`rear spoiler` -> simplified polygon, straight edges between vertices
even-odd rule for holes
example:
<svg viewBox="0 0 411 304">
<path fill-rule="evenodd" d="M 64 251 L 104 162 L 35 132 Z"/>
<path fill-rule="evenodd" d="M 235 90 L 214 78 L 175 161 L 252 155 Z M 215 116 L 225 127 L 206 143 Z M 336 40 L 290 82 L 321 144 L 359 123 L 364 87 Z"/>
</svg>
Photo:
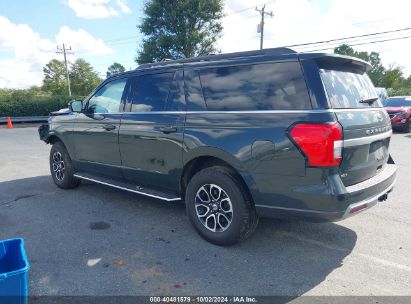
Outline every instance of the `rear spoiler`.
<svg viewBox="0 0 411 304">
<path fill-rule="evenodd" d="M 362 72 L 369 72 L 372 67 L 370 63 L 366 61 L 362 60 L 358 58 L 348 56 L 336 54 L 322 53 L 298 53 L 300 60 L 314 60 L 319 63 L 321 68 L 333 67 L 331 69 L 348 67 L 352 69 L 353 68 Z"/>
</svg>

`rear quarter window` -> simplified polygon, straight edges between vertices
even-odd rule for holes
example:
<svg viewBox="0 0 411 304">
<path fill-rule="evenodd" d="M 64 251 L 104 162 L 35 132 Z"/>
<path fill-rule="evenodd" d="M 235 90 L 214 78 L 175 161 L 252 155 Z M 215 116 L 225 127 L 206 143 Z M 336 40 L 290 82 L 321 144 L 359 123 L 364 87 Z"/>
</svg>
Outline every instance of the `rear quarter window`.
<svg viewBox="0 0 411 304">
<path fill-rule="evenodd" d="M 204 69 L 200 70 L 200 78 L 207 109 L 210 111 L 236 111 L 259 110 L 296 110 L 311 109 L 311 105 L 305 82 L 299 62 L 282 62 L 280 63 L 273 63 L 249 65 L 223 67 Z"/>
</svg>

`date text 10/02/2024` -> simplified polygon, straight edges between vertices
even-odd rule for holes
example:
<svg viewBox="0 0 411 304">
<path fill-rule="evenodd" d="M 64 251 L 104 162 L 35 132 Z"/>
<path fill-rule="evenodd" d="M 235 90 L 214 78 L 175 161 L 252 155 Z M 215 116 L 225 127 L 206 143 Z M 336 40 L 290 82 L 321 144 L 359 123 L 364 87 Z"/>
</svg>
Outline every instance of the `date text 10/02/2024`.
<svg viewBox="0 0 411 304">
<path fill-rule="evenodd" d="M 179 297 L 175 296 L 169 297 L 150 297 L 150 303 L 258 303 L 257 299 L 253 297 L 243 296 L 223 297 L 225 296 L 196 296 L 198 297 L 182 296 Z"/>
</svg>

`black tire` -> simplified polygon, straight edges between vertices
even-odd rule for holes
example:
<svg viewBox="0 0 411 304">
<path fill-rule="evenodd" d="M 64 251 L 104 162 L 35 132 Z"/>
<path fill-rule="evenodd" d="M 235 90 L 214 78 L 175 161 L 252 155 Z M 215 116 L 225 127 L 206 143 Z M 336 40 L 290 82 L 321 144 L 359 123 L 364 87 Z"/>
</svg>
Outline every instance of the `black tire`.
<svg viewBox="0 0 411 304">
<path fill-rule="evenodd" d="M 50 151 L 49 164 L 50 162 L 50 170 L 54 183 L 59 187 L 63 189 L 71 189 L 77 187 L 80 183 L 80 179 L 74 177 L 74 171 L 71 159 L 67 151 L 67 150 L 62 142 L 55 142 L 52 147 Z"/>
<path fill-rule="evenodd" d="M 258 217 L 252 202 L 251 198 L 236 174 L 226 167 L 218 166 L 214 166 L 202 170 L 195 174 L 189 182 L 186 192 L 185 199 L 187 214 L 193 226 L 202 237 L 213 244 L 226 246 L 235 244 L 249 237 L 258 225 Z M 212 191 L 217 194 L 214 198 L 219 194 L 220 200 L 212 200 Z M 218 211 L 214 210 L 213 202 L 218 206 Z M 197 194 L 204 197 L 198 198 Z M 209 199 L 210 203 L 204 204 Z M 214 220 L 219 217 L 219 222 Z M 231 208 L 226 207 L 231 204 Z M 224 212 L 231 210 L 233 212 Z M 209 218 L 208 222 L 205 218 Z"/>
</svg>

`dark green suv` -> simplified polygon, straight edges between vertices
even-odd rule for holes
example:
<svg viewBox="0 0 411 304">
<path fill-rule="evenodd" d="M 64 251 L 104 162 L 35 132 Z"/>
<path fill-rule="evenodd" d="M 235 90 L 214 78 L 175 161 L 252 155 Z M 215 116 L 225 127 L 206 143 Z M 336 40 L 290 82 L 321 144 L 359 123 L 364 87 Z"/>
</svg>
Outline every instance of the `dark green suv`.
<svg viewBox="0 0 411 304">
<path fill-rule="evenodd" d="M 84 101 L 74 101 L 69 104 L 70 111 L 53 116 L 39 130 L 41 139 L 51 144 L 50 163 L 51 174 L 56 185 L 65 189 L 77 187 L 82 179 L 91 181 L 167 201 L 184 201 L 190 221 L 202 237 L 215 244 L 230 245 L 244 239 L 256 228 L 259 216 L 306 218 L 313 220 L 339 220 L 364 210 L 387 198 L 394 185 L 396 174 L 396 167 L 388 151 L 392 131 L 389 117 L 383 108 L 375 90 L 366 73 L 370 67 L 366 62 L 353 58 L 329 54 L 297 53 L 289 49 L 279 48 L 266 50 L 217 55 L 142 65 L 136 70 L 113 76 L 106 80 Z"/>
</svg>

